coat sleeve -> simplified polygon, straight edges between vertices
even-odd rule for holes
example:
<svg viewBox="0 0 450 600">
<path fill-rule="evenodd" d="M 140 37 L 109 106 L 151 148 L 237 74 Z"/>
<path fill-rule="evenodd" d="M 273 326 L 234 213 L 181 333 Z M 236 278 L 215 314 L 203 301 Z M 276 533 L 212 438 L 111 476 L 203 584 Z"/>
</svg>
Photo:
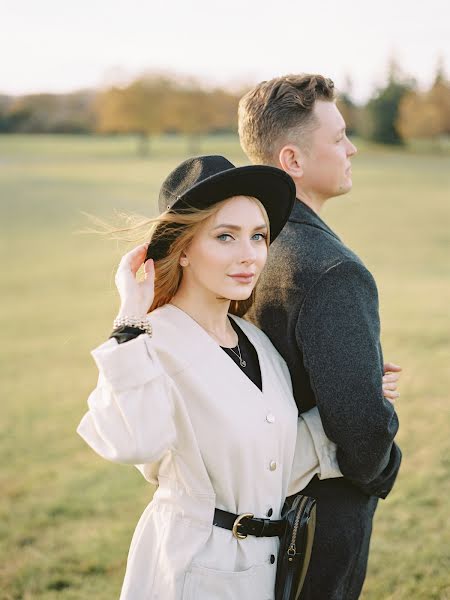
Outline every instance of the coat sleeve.
<svg viewBox="0 0 450 600">
<path fill-rule="evenodd" d="M 97 386 L 88 398 L 88 411 L 82 419 L 77 429 L 80 436 L 102 457 L 113 462 L 143 465 L 157 461 L 175 444 L 176 434 L 174 419 L 174 387 L 170 378 L 164 371 L 152 346 L 152 339 L 145 334 L 123 344 L 118 344 L 115 339 L 110 339 L 91 352 L 99 370 L 99 378 Z"/>
<path fill-rule="evenodd" d="M 336 457 L 336 446 L 325 434 L 317 407 L 301 414 L 298 419 L 296 444 L 292 468 L 290 483 L 288 487 L 288 497 L 302 490 L 316 474 L 319 479 L 337 478 L 342 476 Z"/>
<path fill-rule="evenodd" d="M 380 328 L 378 309 L 378 295 L 375 281 L 367 269 L 357 261 L 345 261 L 331 268 L 320 278 L 308 293 L 299 313 L 296 329 L 297 343 L 302 351 L 305 367 L 308 372 L 325 433 L 337 446 L 337 458 L 342 474 L 366 493 L 384 498 L 392 488 L 400 465 L 401 453 L 394 440 L 399 425 L 394 406 L 384 398 L 382 389 L 383 361 L 379 338 Z"/>
</svg>

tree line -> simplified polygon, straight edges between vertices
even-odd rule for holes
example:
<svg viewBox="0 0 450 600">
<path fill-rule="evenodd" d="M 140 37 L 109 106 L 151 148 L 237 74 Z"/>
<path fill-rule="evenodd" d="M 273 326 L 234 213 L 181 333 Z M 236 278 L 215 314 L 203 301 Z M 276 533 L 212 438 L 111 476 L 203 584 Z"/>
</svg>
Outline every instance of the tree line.
<svg viewBox="0 0 450 600">
<path fill-rule="evenodd" d="M 148 153 L 151 136 L 163 134 L 185 134 L 192 140 L 206 134 L 235 133 L 237 128 L 237 108 L 239 99 L 246 90 L 232 92 L 222 88 L 206 88 L 194 80 L 158 75 L 144 75 L 124 86 L 114 86 L 101 90 L 87 90 L 64 94 L 35 94 L 16 97 L 0 95 L 0 133 L 79 133 L 136 134 L 140 153 Z M 338 105 L 347 123 L 350 134 L 385 144 L 404 144 L 417 139 L 439 140 L 450 136 L 450 82 L 446 77 L 442 65 L 438 65 L 433 82 L 428 90 L 420 90 L 414 80 L 401 74 L 400 69 L 392 62 L 384 85 L 377 89 L 365 105 L 357 105 L 352 98 L 351 81 L 346 82 L 338 97 Z"/>
</svg>

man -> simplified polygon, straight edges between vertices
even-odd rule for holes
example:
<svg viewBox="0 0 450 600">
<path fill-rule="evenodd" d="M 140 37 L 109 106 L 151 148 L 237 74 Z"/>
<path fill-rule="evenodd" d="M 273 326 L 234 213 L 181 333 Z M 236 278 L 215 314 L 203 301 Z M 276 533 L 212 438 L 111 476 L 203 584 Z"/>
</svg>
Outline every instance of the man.
<svg viewBox="0 0 450 600">
<path fill-rule="evenodd" d="M 398 394 L 386 392 L 381 383 L 384 372 L 400 370 L 394 365 L 384 366 L 379 339 L 380 332 L 377 289 L 373 277 L 358 257 L 345 246 L 319 215 L 324 204 L 330 198 L 347 193 L 352 187 L 351 158 L 357 151 L 346 135 L 345 122 L 336 105 L 333 81 L 318 75 L 283 76 L 260 84 L 241 98 L 239 108 L 239 132 L 242 147 L 252 162 L 276 166 L 290 174 L 296 184 L 297 200 L 288 223 L 271 248 L 269 260 L 258 286 L 255 303 L 247 316 L 267 333 L 288 364 L 292 377 L 295 397 L 300 413 L 317 404 L 327 436 L 338 445 L 338 462 L 344 477 L 320 481 L 315 477 L 302 492 L 317 498 L 317 527 L 310 566 L 301 597 L 305 600 L 353 600 L 359 597 L 365 577 L 373 517 L 379 498 L 386 498 L 393 485 L 401 462 L 401 452 L 393 441 L 398 428 L 398 421 L 393 404 L 383 397 L 395 398 Z M 397 379 L 397 373 L 385 376 L 386 389 Z"/>
</svg>

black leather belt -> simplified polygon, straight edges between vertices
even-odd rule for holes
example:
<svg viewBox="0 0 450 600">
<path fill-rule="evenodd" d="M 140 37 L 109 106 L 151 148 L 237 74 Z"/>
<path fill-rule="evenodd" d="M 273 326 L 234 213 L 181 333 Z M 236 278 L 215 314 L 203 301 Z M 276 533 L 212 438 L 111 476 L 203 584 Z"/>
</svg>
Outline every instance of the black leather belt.
<svg viewBox="0 0 450 600">
<path fill-rule="evenodd" d="M 233 531 L 234 536 L 239 539 L 245 539 L 249 534 L 258 537 L 274 537 L 283 535 L 285 527 L 285 520 L 274 520 L 259 518 L 254 518 L 253 514 L 249 513 L 245 513 L 238 515 L 216 508 L 214 514 L 214 518 L 213 525 Z"/>
</svg>

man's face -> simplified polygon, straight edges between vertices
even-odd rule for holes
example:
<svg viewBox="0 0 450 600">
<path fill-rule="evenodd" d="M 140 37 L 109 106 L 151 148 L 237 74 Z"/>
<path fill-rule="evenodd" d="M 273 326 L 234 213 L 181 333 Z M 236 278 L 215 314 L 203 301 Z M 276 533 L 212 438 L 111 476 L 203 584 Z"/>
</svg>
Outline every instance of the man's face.
<svg viewBox="0 0 450 600">
<path fill-rule="evenodd" d="M 319 125 L 311 134 L 309 148 L 301 153 L 301 160 L 303 171 L 301 179 L 301 186 L 308 193 L 322 201 L 332 197 L 347 193 L 352 187 L 351 157 L 356 153 L 356 148 L 349 140 L 346 135 L 345 122 L 335 103 L 330 101 L 320 101 L 315 102 L 314 113 Z"/>
</svg>

